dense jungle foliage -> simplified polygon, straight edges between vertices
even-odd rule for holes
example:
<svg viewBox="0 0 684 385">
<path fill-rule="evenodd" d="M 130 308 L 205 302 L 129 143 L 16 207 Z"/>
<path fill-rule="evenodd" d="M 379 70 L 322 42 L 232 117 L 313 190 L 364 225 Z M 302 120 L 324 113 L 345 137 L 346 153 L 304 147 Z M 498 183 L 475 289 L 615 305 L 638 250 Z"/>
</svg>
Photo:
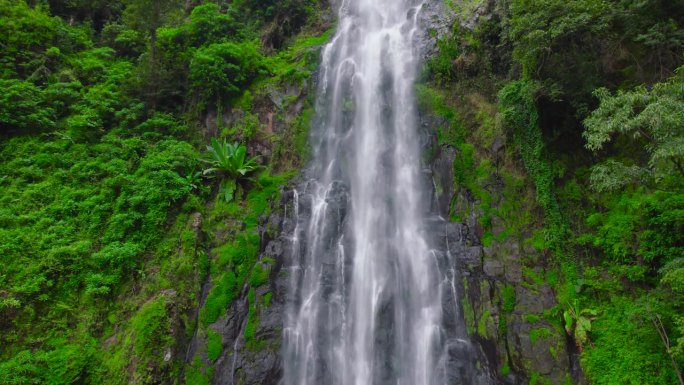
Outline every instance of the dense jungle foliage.
<svg viewBox="0 0 684 385">
<path fill-rule="evenodd" d="M 289 175 L 300 166 L 306 138 L 306 117 L 274 116 L 273 121 L 286 122 L 287 132 L 276 132 L 252 115 L 253 104 L 266 97 L 270 89 L 293 84 L 302 86 L 316 65 L 317 47 L 328 39 L 318 13 L 324 8 L 314 0 L 207 2 L 166 0 L 83 1 L 0 0 L 0 273 L 0 384 L 115 384 L 168 382 L 186 375 L 188 383 L 204 383 L 210 379 L 209 369 L 197 366 L 184 371 L 183 347 L 200 324 L 206 326 L 244 285 L 259 287 L 268 271 L 268 261 L 255 264 L 256 218 L 268 211 L 268 204 Z M 204 149 L 212 136 L 234 143 L 231 154 L 214 154 Z M 222 231 L 236 238 L 219 252 L 205 234 Z M 204 308 L 198 312 L 201 285 L 209 273 L 215 282 Z M 214 360 L 217 348 L 214 334 L 201 327 Z M 227 228 L 238 217 L 246 227 L 239 238 Z M 213 198 L 224 185 L 231 186 L 230 203 Z"/>
<path fill-rule="evenodd" d="M 207 384 L 212 378 L 211 363 L 221 355 L 221 337 L 209 328 L 242 290 L 249 294 L 250 314 L 244 336 L 250 349 L 262 346 L 254 334 L 258 306 L 268 306 L 268 294 L 256 299 L 255 289 L 265 283 L 272 260 L 256 260 L 260 242 L 257 223 L 280 193 L 280 187 L 303 166 L 312 101 L 294 117 L 284 111 L 297 99 L 277 89 L 308 84 L 331 26 L 323 15 L 327 4 L 316 0 L 181 1 L 177 0 L 0 0 L 0 384 L 94 384 L 171 383 L 181 378 L 190 384 Z M 684 357 L 684 2 L 669 0 L 447 0 L 458 21 L 438 41 L 438 53 L 425 64 L 417 99 L 453 123 L 438 134 L 440 143 L 458 149 L 454 183 L 478 200 L 485 246 L 517 232 L 530 232 L 529 243 L 549 257 L 541 278 L 553 287 L 560 305 L 548 314 L 575 342 L 589 384 L 684 384 L 681 373 Z M 192 335 L 202 335 L 209 360 L 184 356 L 184 346 Z M 265 99 L 276 99 L 283 111 L 267 122 L 258 113 Z M 504 183 L 508 207 L 497 207 L 490 197 L 495 183 Z M 501 140 L 514 164 L 503 163 L 491 149 Z M 476 23 L 465 22 L 475 9 L 487 9 Z M 199 301 L 207 278 L 212 285 L 201 307 Z M 532 186 L 534 202 L 525 202 L 524 185 Z M 498 233 L 492 223 L 501 218 L 508 229 Z M 206 149 L 212 138 L 220 138 L 212 152 Z M 544 382 L 532 373 L 531 384 Z"/>
<path fill-rule="evenodd" d="M 515 168 L 498 160 L 492 146 L 502 139 L 509 154 L 525 169 L 539 210 L 532 222 L 543 223 L 528 240 L 550 258 L 531 264 L 549 264 L 544 275 L 528 277 L 553 286 L 560 306 L 548 314 L 548 321 L 565 330 L 577 345 L 587 382 L 598 384 L 683 384 L 684 353 L 684 2 L 663 0 L 511 0 L 507 1 L 449 1 L 449 6 L 461 18 L 439 41 L 439 54 L 426 64 L 424 94 L 441 92 L 440 103 L 426 99 L 433 109 L 442 109 L 445 97 L 457 112 L 448 117 L 456 122 L 441 135 L 459 150 L 455 170 L 471 176 L 455 183 L 477 198 L 486 240 L 495 241 L 507 237 L 491 227 L 492 220 L 506 221 L 509 228 L 530 222 L 493 205 L 491 196 L 496 184 L 503 184 L 506 204 L 524 199 L 525 195 L 512 188 L 516 180 Z M 487 109 L 497 109 L 496 120 L 487 117 Z M 533 383 L 544 383 L 543 375 L 532 379 Z"/>
</svg>

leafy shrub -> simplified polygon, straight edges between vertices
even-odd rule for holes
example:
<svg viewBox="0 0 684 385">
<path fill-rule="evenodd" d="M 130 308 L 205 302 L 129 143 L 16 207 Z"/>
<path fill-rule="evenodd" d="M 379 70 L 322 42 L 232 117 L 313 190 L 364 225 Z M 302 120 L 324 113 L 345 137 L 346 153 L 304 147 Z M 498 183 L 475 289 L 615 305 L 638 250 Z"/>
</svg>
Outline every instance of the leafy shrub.
<svg viewBox="0 0 684 385">
<path fill-rule="evenodd" d="M 427 66 L 430 76 L 434 78 L 437 83 L 441 85 L 446 84 L 452 81 L 456 80 L 456 70 L 455 61 L 459 55 L 459 44 L 455 39 L 448 37 L 443 37 L 437 41 L 438 53 L 428 61 Z"/>
<path fill-rule="evenodd" d="M 659 337 L 644 310 L 644 304 L 639 301 L 628 300 L 620 297 L 615 297 L 605 305 L 601 315 L 591 323 L 591 332 L 595 347 L 585 349 L 581 359 L 584 370 L 593 383 L 609 385 L 628 384 L 646 384 L 661 385 L 677 383 L 675 374 L 671 367 Z"/>
<path fill-rule="evenodd" d="M 514 53 L 514 58 L 523 65 L 523 73 L 531 77 L 536 76 L 541 66 L 548 65 L 543 58 L 548 55 L 548 51 L 561 53 L 569 47 L 574 48 L 586 43 L 586 35 L 602 33 L 608 26 L 607 14 L 610 8 L 609 2 L 604 0 L 576 0 L 572 1 L 552 0 L 514 0 L 511 5 L 511 16 L 510 37 L 515 42 Z"/>
<path fill-rule="evenodd" d="M 0 145 L 0 175 L 6 176 L 13 182 L 0 184 L 1 253 L 13 261 L 4 268 L 5 301 L 0 312 L 7 323 L 22 315 L 30 318 L 46 302 L 58 299 L 62 289 L 78 292 L 83 286 L 89 294 L 108 294 L 140 266 L 141 255 L 165 227 L 171 206 L 188 195 L 190 187 L 179 174 L 191 169 L 196 154 L 189 144 L 169 139 L 155 143 L 146 143 L 136 139 L 121 140 L 106 136 L 104 141 L 93 146 L 74 144 L 67 140 L 45 141 L 40 138 L 15 138 Z M 22 305 L 20 314 L 14 311 L 18 304 Z"/>
<path fill-rule="evenodd" d="M 19 130 L 24 131 L 51 128 L 55 125 L 55 112 L 45 100 L 44 92 L 29 82 L 14 79 L 10 80 L 6 80 L 0 79 L 0 87 L 3 91 L 0 95 L 0 127 L 6 132 Z"/>
<path fill-rule="evenodd" d="M 234 19 L 232 15 L 222 12 L 217 4 L 211 3 L 207 3 L 194 7 L 187 21 L 179 26 L 175 27 L 164 27 L 159 30 L 159 44 L 161 48 L 169 54 L 173 55 L 182 54 L 188 51 L 192 47 L 198 48 L 199 47 L 216 43 L 239 40 L 242 30 L 239 23 Z"/>
<path fill-rule="evenodd" d="M 684 176 L 684 94 L 684 67 L 680 67 L 676 76 L 664 82 L 656 84 L 649 90 L 642 86 L 630 91 L 618 91 L 614 96 L 605 88 L 598 89 L 594 94 L 599 98 L 600 105 L 584 122 L 587 128 L 583 135 L 587 141 L 586 148 L 595 151 L 603 149 L 616 135 L 631 138 L 643 145 L 649 155 L 648 162 L 633 162 L 634 157 L 629 157 L 628 162 L 611 161 L 595 166 L 591 178 L 592 186 L 599 191 L 614 190 L 621 188 L 630 183 L 646 183 L 651 186 L 660 185 L 664 187 L 672 183 L 678 183 Z"/>
<path fill-rule="evenodd" d="M 0 70 L 4 78 L 14 75 L 25 77 L 30 75 L 40 65 L 41 51 L 56 44 L 55 39 L 60 19 L 51 17 L 41 8 L 34 9 L 28 6 L 25 1 L 1 0 L 0 5 L 0 17 L 4 21 L 0 25 L 0 33 L 3 37 L 3 53 L 0 58 Z"/>
<path fill-rule="evenodd" d="M 198 49 L 190 62 L 189 73 L 192 91 L 206 100 L 212 100 L 239 96 L 242 88 L 248 85 L 259 75 L 264 71 L 264 60 L 258 49 L 257 44 L 252 42 L 236 43 L 228 42 L 214 44 Z"/>
<path fill-rule="evenodd" d="M 252 21 L 258 25 L 263 24 L 269 24 L 266 30 L 265 43 L 276 49 L 281 48 L 287 39 L 300 31 L 309 20 L 314 15 L 317 4 L 316 0 L 240 0 L 235 2 L 236 11 L 245 14 L 252 16 Z"/>
</svg>

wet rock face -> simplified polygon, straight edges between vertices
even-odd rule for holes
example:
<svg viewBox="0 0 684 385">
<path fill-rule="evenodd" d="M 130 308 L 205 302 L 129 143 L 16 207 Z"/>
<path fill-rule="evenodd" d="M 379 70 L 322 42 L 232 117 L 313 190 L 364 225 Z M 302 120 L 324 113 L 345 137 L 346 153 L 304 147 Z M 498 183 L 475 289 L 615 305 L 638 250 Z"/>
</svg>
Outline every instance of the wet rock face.
<svg viewBox="0 0 684 385">
<path fill-rule="evenodd" d="M 260 229 L 262 244 L 259 260 L 269 258 L 275 261 L 271 270 L 268 283 L 256 289 L 255 297 L 260 298 L 270 292 L 271 297 L 269 305 L 258 307 L 258 324 L 253 338 L 259 342 L 250 346 L 245 340 L 244 332 L 249 315 L 249 297 L 246 291 L 227 308 L 226 315 L 211 327 L 222 335 L 223 353 L 214 364 L 213 385 L 277 385 L 282 383 L 283 370 L 282 361 L 282 334 L 288 305 L 297 294 L 291 293 L 290 274 L 289 268 L 297 264 L 294 259 L 299 258 L 299 254 L 294 253 L 292 241 L 296 226 L 294 212 L 295 199 L 293 190 L 283 190 L 281 202 L 272 202 L 277 208 L 266 218 L 262 218 Z M 336 183 L 329 195 L 330 208 L 329 215 L 339 217 L 336 223 L 344 223 L 348 198 L 348 192 L 344 183 Z M 302 197 L 299 201 L 299 218 L 304 220 L 311 215 L 310 201 Z M 308 183 L 293 182 L 306 197 Z M 325 237 L 336 238 L 341 230 L 330 228 Z M 304 235 L 300 230 L 299 237 Z"/>
<path fill-rule="evenodd" d="M 455 188 L 454 160 L 459 154 L 457 149 L 447 145 L 438 145 L 436 137 L 439 128 L 449 126 L 444 118 L 429 114 L 420 114 L 420 128 L 428 137 L 423 142 L 423 154 L 433 154 L 425 163 L 430 172 L 432 190 L 431 209 L 443 218 L 458 217 L 460 223 L 449 223 L 442 229 L 433 231 L 434 236 L 443 236 L 446 249 L 453 256 L 452 261 L 457 280 L 460 313 L 445 311 L 445 317 L 461 317 L 465 322 L 468 336 L 475 342 L 475 351 L 481 358 L 481 364 L 489 368 L 493 383 L 510 384 L 528 384 L 531 378 L 540 378 L 553 384 L 581 383 L 581 373 L 575 375 L 577 356 L 572 342 L 568 343 L 561 319 L 562 314 L 551 286 L 547 283 L 545 267 L 550 256 L 525 245 L 524 239 L 530 234 L 514 234 L 496 237 L 507 232 L 506 224 L 497 217 L 491 217 L 491 231 L 496 239 L 484 246 L 482 240 L 486 232 L 480 222 L 485 215 L 475 198 L 467 188 Z M 423 23 L 438 37 L 450 30 L 453 23 L 458 22 L 463 29 L 474 30 L 480 22 L 496 18 L 502 3 L 497 0 L 482 0 L 467 13 L 455 17 L 438 6 L 428 7 Z M 494 206 L 505 202 L 503 180 L 493 174 L 484 187 L 490 194 Z M 488 150 L 496 163 L 505 156 L 503 138 L 495 138 Z M 435 53 L 435 41 L 424 37 L 422 48 L 428 58 Z"/>
<path fill-rule="evenodd" d="M 424 4 L 419 15 L 419 21 L 421 25 L 421 30 L 426 32 L 416 36 L 416 46 L 426 59 L 433 56 L 437 53 L 437 40 L 446 34 L 449 30 L 453 21 L 453 16 L 447 11 L 445 2 L 441 0 L 427 0 Z"/>
<path fill-rule="evenodd" d="M 232 303 L 224 319 L 217 322 L 219 332 L 223 337 L 223 353 L 214 365 L 214 373 L 212 384 L 221 385 L 278 385 L 282 377 L 281 348 L 282 330 L 286 308 L 287 297 L 289 293 L 289 277 L 283 267 L 291 264 L 290 260 L 292 256 L 290 236 L 295 229 L 290 214 L 293 208 L 292 191 L 283 191 L 281 201 L 273 204 L 280 207 L 263 220 L 259 228 L 262 240 L 262 249 L 258 259 L 270 258 L 275 261 L 269 275 L 268 283 L 256 289 L 255 298 L 262 298 L 270 292 L 271 297 L 268 306 L 259 306 L 257 311 L 258 323 L 253 337 L 256 342 L 249 346 L 245 339 L 244 332 L 249 315 L 249 296 L 246 292 L 237 300 Z"/>
<path fill-rule="evenodd" d="M 450 208 L 444 202 L 457 202 L 456 211 L 464 221 L 448 225 L 445 241 L 452 245 L 451 252 L 455 257 L 456 271 L 460 273 L 461 307 L 469 334 L 482 353 L 497 383 L 510 384 L 526 384 L 534 376 L 540 376 L 554 384 L 562 384 L 571 379 L 572 346 L 567 343 L 554 293 L 549 285 L 542 280 L 545 256 L 530 247 L 522 247 L 519 240 L 522 235 L 512 236 L 486 247 L 481 244 L 478 216 L 483 215 L 477 209 L 472 197 L 465 191 L 454 192 L 453 181 L 453 160 L 457 154 L 455 149 L 445 146 L 439 148 L 431 166 L 435 183 L 434 200 L 444 217 Z M 493 196 L 499 192 L 494 188 Z M 495 223 L 493 227 L 504 225 Z"/>
<path fill-rule="evenodd" d="M 279 306 L 273 302 L 268 308 L 261 312 L 261 316 L 265 322 L 261 322 L 255 335 L 265 342 L 265 348 L 253 349 L 246 346 L 242 331 L 248 315 L 248 303 L 244 298 L 234 303 L 228 311 L 230 315 L 226 323 L 220 326 L 219 331 L 223 336 L 225 353 L 216 362 L 214 367 L 215 371 L 212 384 L 255 384 L 276 385 L 280 376 L 280 357 L 277 344 L 279 327 L 273 323 L 279 319 Z"/>
</svg>

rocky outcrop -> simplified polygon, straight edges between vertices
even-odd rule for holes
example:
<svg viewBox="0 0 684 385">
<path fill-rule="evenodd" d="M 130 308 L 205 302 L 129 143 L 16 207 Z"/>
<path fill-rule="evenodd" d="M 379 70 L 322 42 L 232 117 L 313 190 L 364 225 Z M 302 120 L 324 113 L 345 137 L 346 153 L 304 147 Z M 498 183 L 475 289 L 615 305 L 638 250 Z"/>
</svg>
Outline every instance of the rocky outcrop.
<svg viewBox="0 0 684 385">
<path fill-rule="evenodd" d="M 250 297 L 247 291 L 243 291 L 241 298 L 233 302 L 227 312 L 225 318 L 216 323 L 216 329 L 222 335 L 224 352 L 214 365 L 213 384 L 250 384 L 275 385 L 279 383 L 282 373 L 280 345 L 290 278 L 282 266 L 288 265 L 291 253 L 289 249 L 290 242 L 288 234 L 292 234 L 295 225 L 287 217 L 288 209 L 292 208 L 291 193 L 284 193 L 281 202 L 274 202 L 282 207 L 283 211 L 278 210 L 266 218 L 258 228 L 262 239 L 262 251 L 258 260 L 269 258 L 276 262 L 272 266 L 267 283 L 257 288 L 253 298 L 271 297 L 268 303 L 259 303 L 256 307 L 258 322 L 253 338 L 256 343 L 248 344 L 244 336 L 250 309 Z"/>
<path fill-rule="evenodd" d="M 441 146 L 431 165 L 435 185 L 435 201 L 441 213 L 448 214 L 454 201 L 463 222 L 451 224 L 448 236 L 456 240 L 461 239 L 464 245 L 461 250 L 455 251 L 457 268 L 461 275 L 461 307 L 469 334 L 482 350 L 496 382 L 507 384 L 527 384 L 534 380 L 546 381 L 552 384 L 562 384 L 579 381 L 578 374 L 572 375 L 576 365 L 576 354 L 573 343 L 567 340 L 562 324 L 562 313 L 556 301 L 556 296 L 548 282 L 554 273 L 545 271 L 546 255 L 524 242 L 525 234 L 513 234 L 500 241 L 494 241 L 485 247 L 481 239 L 483 230 L 479 220 L 481 215 L 472 196 L 466 189 L 454 190 L 453 162 L 458 151 L 448 146 Z M 504 224 L 494 217 L 492 226 L 496 238 L 504 229 Z M 493 201 L 501 202 L 503 198 L 495 186 L 492 190 Z"/>
<path fill-rule="evenodd" d="M 489 199 L 484 206 L 473 190 L 456 184 L 455 161 L 463 158 L 462 149 L 437 140 L 438 132 L 446 127 L 453 127 L 453 122 L 429 111 L 421 111 L 421 129 L 433 138 L 424 144 L 424 154 L 431 154 L 425 165 L 430 169 L 433 189 L 432 210 L 453 221 L 446 226 L 446 237 L 459 279 L 461 316 L 466 324 L 468 334 L 477 346 L 495 383 L 512 384 L 542 383 L 561 384 L 583 382 L 574 342 L 567 338 L 562 321 L 562 310 L 557 302 L 553 287 L 557 276 L 554 269 L 549 266 L 551 257 L 546 250 L 539 250 L 533 247 L 532 234 L 541 224 L 529 223 L 512 225 L 493 213 L 510 204 L 511 196 L 506 180 L 495 171 L 483 180 L 467 182 L 477 184 Z M 472 55 L 487 55 L 494 73 L 505 73 L 508 52 L 500 46 L 498 41 L 482 41 L 479 51 L 470 49 L 468 39 L 448 35 L 449 31 L 461 31 L 466 35 L 478 29 L 480 25 L 503 18 L 502 2 L 494 0 L 483 0 L 471 2 L 458 2 L 446 12 L 427 19 L 427 27 L 438 32 L 432 36 L 443 36 L 461 42 L 462 55 L 452 63 L 459 79 L 467 80 L 480 72 L 471 70 L 483 59 Z M 505 149 L 505 137 L 495 135 L 484 148 L 475 152 L 475 157 L 484 155 L 497 171 L 500 163 L 515 164 Z M 466 106 L 454 113 L 463 115 L 460 123 L 473 130 L 479 129 L 480 123 L 467 122 L 483 112 L 472 106 Z M 517 199 L 530 202 L 522 207 L 534 212 L 534 197 Z M 429 45 L 434 41 L 427 41 L 424 48 L 428 59 L 433 53 Z M 508 214 L 507 219 L 526 216 L 525 212 Z M 450 95 L 461 99 L 461 104 L 467 95 Z M 496 112 L 493 106 L 494 112 L 483 110 L 488 116 Z"/>
</svg>

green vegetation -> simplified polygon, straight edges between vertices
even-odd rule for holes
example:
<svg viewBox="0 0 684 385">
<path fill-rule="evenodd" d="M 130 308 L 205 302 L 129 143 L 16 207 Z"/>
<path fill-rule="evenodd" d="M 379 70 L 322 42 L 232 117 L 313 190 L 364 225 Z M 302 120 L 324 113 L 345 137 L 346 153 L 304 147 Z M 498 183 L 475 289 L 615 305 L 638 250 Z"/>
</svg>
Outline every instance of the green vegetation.
<svg viewBox="0 0 684 385">
<path fill-rule="evenodd" d="M 250 84 L 260 73 L 263 66 L 263 56 L 259 53 L 257 43 L 246 43 L 238 44 L 230 42 L 209 45 L 199 48 L 194 54 L 189 64 L 189 77 L 191 90 L 201 98 L 205 100 L 219 100 L 239 96 L 244 87 Z"/>
<path fill-rule="evenodd" d="M 563 316 L 565 324 L 565 329 L 568 334 L 572 335 L 580 350 L 583 350 L 583 347 L 591 343 L 588 333 L 591 332 L 591 321 L 596 318 L 598 312 L 592 309 L 579 309 L 577 306 L 577 301 L 574 306 L 568 306 L 566 311 L 564 311 Z"/>
<path fill-rule="evenodd" d="M 544 284 L 553 287 L 560 305 L 548 313 L 523 315 L 532 324 L 545 321 L 555 326 L 563 316 L 566 332 L 582 351 L 580 361 L 590 384 L 651 384 L 682 383 L 683 306 L 684 200 L 684 141 L 684 68 L 684 3 L 659 0 L 514 0 L 497 2 L 473 25 L 471 18 L 482 1 L 447 2 L 458 15 L 454 27 L 438 41 L 439 52 L 425 67 L 424 82 L 417 90 L 419 107 L 452 123 L 437 134 L 439 143 L 456 148 L 455 183 L 459 197 L 454 200 L 453 220 L 472 217 L 471 206 L 462 196 L 470 198 L 482 228 L 476 229 L 484 246 L 495 245 L 509 237 L 520 237 L 520 243 L 541 252 L 523 261 L 524 286 L 531 290 Z M 545 383 L 544 376 L 505 360 L 500 372 L 525 370 L 531 383 Z M 507 313 L 515 307 L 503 286 L 500 309 Z M 488 111 L 488 105 L 495 105 L 496 119 L 488 121 L 476 111 Z M 531 275 L 524 273 L 541 264 L 547 272 Z M 493 150 L 492 143 L 501 143 L 502 150 Z"/>
<path fill-rule="evenodd" d="M 244 200 L 236 200 L 228 202 L 224 200 L 216 200 L 204 224 L 208 234 L 216 240 L 212 245 L 217 246 L 210 252 L 216 257 L 211 266 L 211 288 L 199 315 L 199 328 L 207 331 L 207 356 L 211 362 L 205 362 L 197 355 L 195 367 L 198 371 L 186 371 L 185 381 L 189 382 L 202 371 L 207 372 L 211 370 L 212 358 L 217 349 L 217 343 L 210 326 L 225 316 L 236 299 L 246 297 L 249 308 L 246 324 L 242 332 L 248 349 L 258 350 L 266 346 L 256 333 L 259 323 L 259 311 L 264 306 L 268 306 L 271 297 L 270 293 L 265 294 L 260 302 L 255 290 L 263 287 L 267 282 L 273 260 L 266 258 L 259 259 L 259 250 L 261 238 L 258 229 L 260 217 L 269 215 L 271 202 L 278 202 L 280 188 L 294 175 L 290 173 L 272 176 L 266 171 L 257 177 L 255 182 L 258 187 L 250 190 Z M 224 234 L 221 238 L 218 233 Z"/>
<path fill-rule="evenodd" d="M 510 82 L 498 94 L 502 116 L 506 127 L 510 129 L 513 143 L 518 150 L 526 170 L 534 184 L 537 202 L 544 210 L 547 227 L 546 241 L 557 250 L 564 239 L 565 232 L 559 206 L 553 191 L 554 186 L 552 169 L 544 151 L 544 144 L 541 132 L 538 127 L 538 115 L 534 101 L 535 85 L 529 81 L 522 80 Z"/>
<path fill-rule="evenodd" d="M 223 350 L 222 345 L 222 336 L 217 332 L 210 329 L 207 332 L 207 355 L 210 361 L 216 361 L 220 356 Z"/>
<path fill-rule="evenodd" d="M 176 383 L 183 372 L 188 383 L 209 383 L 214 372 L 210 365 L 222 354 L 222 336 L 210 327 L 242 293 L 244 284 L 256 288 L 266 283 L 273 261 L 258 261 L 260 238 L 257 227 L 283 186 L 305 158 L 304 146 L 310 113 L 309 104 L 304 103 L 306 113 L 290 108 L 297 100 L 267 107 L 268 95 L 309 76 L 318 58 L 317 47 L 328 39 L 330 26 L 316 23 L 322 5 L 309 1 L 183 2 L 174 0 L 56 1 L 0 0 L 0 30 L 3 36 L 0 57 L 0 206 L 0 384 L 111 384 Z M 199 335 L 202 355 L 186 366 L 184 349 L 192 335 Z M 271 109 L 279 123 L 279 133 L 265 126 L 267 108 Z M 212 285 L 203 309 L 199 309 L 201 286 L 208 279 Z M 209 169 L 205 171 L 201 152 L 211 137 Z M 253 331 L 259 320 L 255 308 L 250 325 Z M 240 189 L 218 187 L 237 180 Z M 228 120 L 228 114 L 245 116 L 241 121 Z M 308 88 L 298 82 L 304 102 Z M 264 168 L 263 175 L 251 178 L 256 168 Z M 264 296 L 261 305 L 267 306 L 271 296 Z M 216 198 L 219 192 L 233 201 Z"/>
<path fill-rule="evenodd" d="M 616 135 L 632 137 L 636 144 L 644 147 L 649 157 L 645 165 L 633 160 L 617 161 L 612 159 L 594 167 L 590 178 L 591 186 L 598 191 L 614 191 L 631 184 L 640 184 L 654 188 L 659 185 L 666 188 L 676 187 L 684 176 L 684 102 L 684 67 L 680 67 L 674 77 L 653 85 L 651 89 L 641 86 L 629 91 L 619 91 L 614 96 L 605 88 L 597 89 L 594 94 L 599 100 L 600 106 L 583 122 L 587 128 L 583 135 L 587 141 L 587 148 L 594 151 L 602 150 Z"/>
</svg>

